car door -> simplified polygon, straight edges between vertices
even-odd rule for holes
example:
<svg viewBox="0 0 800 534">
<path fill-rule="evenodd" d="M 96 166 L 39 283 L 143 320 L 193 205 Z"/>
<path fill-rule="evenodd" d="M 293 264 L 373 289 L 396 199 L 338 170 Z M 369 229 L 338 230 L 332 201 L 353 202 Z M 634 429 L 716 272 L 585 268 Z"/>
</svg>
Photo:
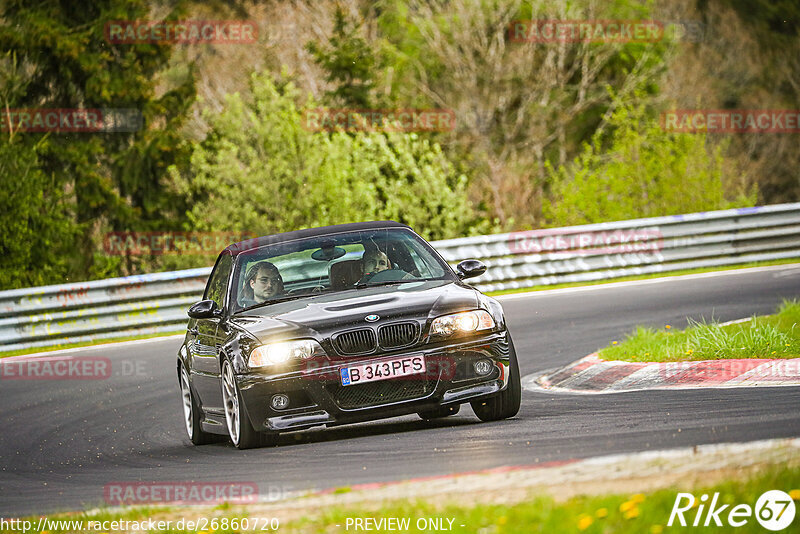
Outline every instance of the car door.
<svg viewBox="0 0 800 534">
<path fill-rule="evenodd" d="M 192 377 L 195 390 L 205 411 L 216 413 L 223 413 L 223 407 L 220 383 L 220 364 L 218 360 L 218 353 L 222 342 L 219 324 L 220 318 L 214 317 L 205 319 L 197 319 L 194 325 L 195 342 L 194 349 L 190 350 Z M 213 300 L 220 310 L 224 310 L 227 289 L 232 269 L 232 256 L 228 253 L 223 252 L 218 259 L 207 284 L 203 299 Z"/>
</svg>

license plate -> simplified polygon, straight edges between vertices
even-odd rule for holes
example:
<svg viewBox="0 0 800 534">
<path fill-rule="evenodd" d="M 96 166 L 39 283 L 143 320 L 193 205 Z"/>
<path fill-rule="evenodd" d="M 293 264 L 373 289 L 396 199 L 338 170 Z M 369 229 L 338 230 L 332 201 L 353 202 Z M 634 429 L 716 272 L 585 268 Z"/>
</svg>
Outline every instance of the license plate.
<svg viewBox="0 0 800 534">
<path fill-rule="evenodd" d="M 425 373 L 425 361 L 423 355 L 416 355 L 390 360 L 381 361 L 347 367 L 340 370 L 341 380 L 342 385 L 346 386 L 369 382 L 389 379 L 397 377 Z"/>
</svg>

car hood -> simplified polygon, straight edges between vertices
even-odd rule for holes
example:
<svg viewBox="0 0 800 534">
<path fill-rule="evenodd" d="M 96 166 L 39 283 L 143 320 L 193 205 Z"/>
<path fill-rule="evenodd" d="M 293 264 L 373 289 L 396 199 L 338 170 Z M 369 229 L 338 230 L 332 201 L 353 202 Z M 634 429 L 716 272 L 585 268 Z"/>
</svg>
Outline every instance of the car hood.
<svg viewBox="0 0 800 534">
<path fill-rule="evenodd" d="M 453 312 L 478 308 L 480 293 L 468 286 L 446 280 L 435 281 L 409 282 L 398 285 L 348 290 L 335 293 L 303 298 L 254 309 L 234 316 L 230 323 L 246 330 L 262 343 L 298 337 L 310 337 L 325 339 L 335 332 L 348 329 L 412 319 L 424 322 L 437 316 Z M 365 318 L 369 315 L 378 315 L 379 320 L 369 323 Z"/>
</svg>

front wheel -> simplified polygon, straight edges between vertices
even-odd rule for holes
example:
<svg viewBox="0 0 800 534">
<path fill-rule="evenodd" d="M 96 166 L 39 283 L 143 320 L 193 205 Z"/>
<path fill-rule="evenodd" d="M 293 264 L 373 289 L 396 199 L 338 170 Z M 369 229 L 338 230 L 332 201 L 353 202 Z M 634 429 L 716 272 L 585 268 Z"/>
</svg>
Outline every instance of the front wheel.
<svg viewBox="0 0 800 534">
<path fill-rule="evenodd" d="M 509 333 L 509 382 L 505 390 L 495 396 L 488 399 L 470 402 L 473 410 L 479 419 L 484 422 L 495 421 L 512 417 L 518 413 L 521 402 L 521 382 L 518 364 L 513 342 Z"/>
<path fill-rule="evenodd" d="M 183 404 L 184 421 L 186 430 L 189 438 L 194 445 L 202 445 L 214 442 L 216 437 L 215 435 L 202 431 L 200 420 L 200 412 L 191 388 L 188 374 L 185 367 L 181 364 L 180 367 L 180 385 Z"/>
<path fill-rule="evenodd" d="M 265 436 L 253 428 L 246 411 L 242 397 L 235 379 L 232 364 L 226 359 L 222 367 L 222 389 L 226 420 L 229 436 L 233 445 L 240 449 L 246 449 L 264 445 L 266 441 Z"/>
</svg>

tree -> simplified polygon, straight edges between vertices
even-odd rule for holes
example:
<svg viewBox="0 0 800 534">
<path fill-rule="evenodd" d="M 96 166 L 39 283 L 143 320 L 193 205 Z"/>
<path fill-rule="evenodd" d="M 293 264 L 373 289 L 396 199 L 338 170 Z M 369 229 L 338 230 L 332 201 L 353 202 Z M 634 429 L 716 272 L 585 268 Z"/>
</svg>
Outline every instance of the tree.
<svg viewBox="0 0 800 534">
<path fill-rule="evenodd" d="M 130 109 L 142 114 L 144 127 L 135 132 L 23 133 L 27 140 L 39 140 L 37 166 L 51 181 L 43 197 L 54 198 L 68 190 L 74 204 L 71 211 L 80 230 L 80 239 L 72 250 L 67 278 L 82 279 L 106 276 L 138 269 L 134 264 L 120 265 L 120 258 L 110 258 L 97 252 L 102 231 L 110 230 L 137 230 L 174 227 L 182 211 L 179 199 L 164 188 L 167 167 L 189 154 L 179 132 L 194 98 L 194 81 L 191 72 L 172 87 L 159 77 L 168 65 L 173 46 L 161 44 L 108 44 L 103 33 L 106 22 L 116 20 L 143 20 L 151 15 L 146 0 L 108 0 L 88 3 L 79 1 L 51 2 L 26 2 L 22 0 L 7 0 L 0 9 L 0 50 L 14 54 L 30 73 L 25 90 L 13 105 L 22 108 Z M 169 17 L 180 16 L 180 1 Z M 27 159 L 20 153 L 18 167 L 25 166 Z M 10 146 L 24 152 L 25 143 L 18 143 Z"/>
<path fill-rule="evenodd" d="M 67 262 L 77 231 L 67 199 L 62 198 L 53 186 L 54 178 L 46 175 L 39 167 L 38 155 L 39 145 L 28 143 L 18 137 L 3 139 L 0 143 L 0 176 L 5 177 L 0 203 L 0 234 L 4 235 L 0 243 L 0 288 L 14 288 L 44 285 L 63 278 L 67 271 Z"/>
<path fill-rule="evenodd" d="M 0 176 L 2 180 L 2 193 L 0 197 L 0 254 L 0 288 L 15 288 L 47 284 L 64 278 L 68 272 L 68 259 L 77 235 L 77 226 L 74 221 L 70 196 L 56 187 L 57 179 L 42 172 L 38 155 L 49 140 L 47 136 L 39 140 L 9 129 L 0 134 Z M 27 65 L 21 65 L 14 54 L 8 52 L 0 61 L 0 111 L 3 115 L 3 124 L 9 124 L 8 111 L 16 107 L 27 91 L 29 69 Z"/>
<path fill-rule="evenodd" d="M 189 169 L 183 172 L 176 166 L 171 169 L 177 190 L 186 194 L 192 207 L 188 215 L 193 227 L 199 230 L 221 230 L 250 232 L 261 235 L 316 226 L 377 219 L 391 219 L 408 224 L 428 238 L 436 239 L 463 235 L 471 230 L 473 221 L 472 211 L 466 197 L 466 178 L 457 174 L 438 145 L 412 133 L 375 133 L 315 132 L 305 126 L 302 111 L 295 105 L 299 95 L 292 83 L 274 84 L 269 73 L 254 73 L 251 80 L 252 100 L 248 101 L 238 94 L 229 95 L 224 109 L 220 113 L 206 112 L 206 120 L 212 129 L 206 139 L 195 147 Z M 309 100 L 306 107 L 314 108 L 315 102 Z"/>
<path fill-rule="evenodd" d="M 359 34 L 359 27 L 348 18 L 340 6 L 336 7 L 333 33 L 328 42 L 327 46 L 323 48 L 313 41 L 309 42 L 306 47 L 327 74 L 326 80 L 333 85 L 334 89 L 326 93 L 326 97 L 333 103 L 366 110 L 371 104 L 370 93 L 375 84 L 376 71 L 381 65 L 381 61 L 373 52 L 371 47 Z"/>
<path fill-rule="evenodd" d="M 512 40 L 509 29 L 516 20 L 549 20 L 648 19 L 650 6 L 626 1 L 612 3 L 510 0 L 495 2 L 460 0 L 410 1 L 387 3 L 382 27 L 397 56 L 407 58 L 395 79 L 404 81 L 399 88 L 404 99 L 413 100 L 423 95 L 431 106 L 453 109 L 458 120 L 447 146 L 469 156 L 476 176 L 474 191 L 486 203 L 489 217 L 497 217 L 506 228 L 538 226 L 540 206 L 547 192 L 545 162 L 563 164 L 580 149 L 580 143 L 603 125 L 618 104 L 648 85 L 654 73 L 661 69 L 665 43 L 613 42 L 529 42 Z M 616 101 L 609 98 L 608 85 L 615 89 Z"/>
</svg>

